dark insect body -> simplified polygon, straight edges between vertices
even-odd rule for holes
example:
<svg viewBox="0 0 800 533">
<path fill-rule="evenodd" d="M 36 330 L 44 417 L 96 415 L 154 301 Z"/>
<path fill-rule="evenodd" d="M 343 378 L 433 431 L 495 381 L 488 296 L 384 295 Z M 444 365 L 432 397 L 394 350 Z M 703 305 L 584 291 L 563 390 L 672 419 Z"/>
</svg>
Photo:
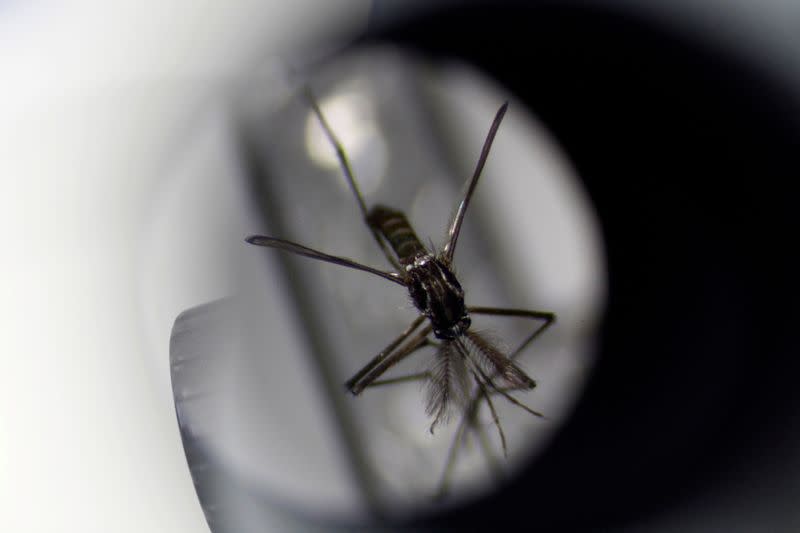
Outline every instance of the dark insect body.
<svg viewBox="0 0 800 533">
<path fill-rule="evenodd" d="M 514 361 L 518 354 L 556 320 L 552 312 L 484 307 L 470 307 L 465 304 L 464 292 L 452 269 L 454 252 L 464 215 L 481 173 L 499 125 L 507 109 L 507 103 L 502 105 L 495 116 L 467 190 L 449 227 L 448 240 L 441 252 L 433 253 L 422 244 L 404 214 L 397 210 L 378 205 L 368 210 L 355 180 L 346 154 L 327 122 L 311 93 L 307 90 L 306 97 L 328 138 L 336 150 L 343 172 L 354 195 L 367 225 L 394 271 L 385 271 L 364 265 L 346 258 L 331 255 L 285 240 L 259 235 L 247 237 L 246 241 L 251 244 L 275 248 L 378 275 L 405 287 L 420 314 L 402 333 L 346 382 L 345 387 L 356 396 L 368 387 L 415 380 L 427 380 L 426 412 L 432 419 L 430 431 L 438 424 L 447 422 L 454 410 L 464 415 L 462 423 L 475 423 L 474 417 L 480 402 L 485 398 L 501 438 L 504 454 L 506 449 L 505 436 L 490 396 L 497 394 L 535 416 L 543 416 L 517 400 L 508 392 L 533 389 L 536 384 Z M 504 354 L 487 338 L 471 329 L 471 314 L 479 314 L 525 318 L 537 321 L 537 327 L 513 352 Z M 380 379 L 387 370 L 424 346 L 436 346 L 433 364 L 427 372 L 398 378 Z M 454 452 L 452 448 L 447 470 L 451 467 Z"/>
<path fill-rule="evenodd" d="M 471 323 L 464 301 L 464 292 L 447 263 L 431 254 L 419 240 L 403 213 L 381 206 L 377 206 L 370 211 L 367 220 L 387 240 L 397 257 L 402 268 L 401 274 L 417 309 L 431 321 L 434 335 L 441 340 L 451 340 L 466 332 Z"/>
</svg>

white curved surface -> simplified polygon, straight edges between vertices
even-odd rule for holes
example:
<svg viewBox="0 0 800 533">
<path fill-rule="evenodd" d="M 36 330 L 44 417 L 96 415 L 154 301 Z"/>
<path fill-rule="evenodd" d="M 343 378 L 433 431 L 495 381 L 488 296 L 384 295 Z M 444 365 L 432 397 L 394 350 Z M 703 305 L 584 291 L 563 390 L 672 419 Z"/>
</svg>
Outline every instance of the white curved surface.
<svg viewBox="0 0 800 533">
<path fill-rule="evenodd" d="M 337 11 L 355 25 L 365 22 L 367 0 L 331 3 L 315 1 L 172 2 L 88 2 L 68 4 L 5 2 L 0 7 L 0 74 L 4 80 L 0 98 L 0 225 L 3 229 L 0 334 L 0 511 L 3 531 L 48 532 L 195 532 L 207 529 L 188 474 L 167 383 L 151 363 L 154 354 L 167 362 L 170 320 L 161 343 L 155 346 L 146 342 L 136 292 L 140 233 L 154 192 L 163 176 L 160 169 L 197 115 L 258 57 L 330 22 Z M 174 318 L 181 309 L 163 310 Z"/>
</svg>

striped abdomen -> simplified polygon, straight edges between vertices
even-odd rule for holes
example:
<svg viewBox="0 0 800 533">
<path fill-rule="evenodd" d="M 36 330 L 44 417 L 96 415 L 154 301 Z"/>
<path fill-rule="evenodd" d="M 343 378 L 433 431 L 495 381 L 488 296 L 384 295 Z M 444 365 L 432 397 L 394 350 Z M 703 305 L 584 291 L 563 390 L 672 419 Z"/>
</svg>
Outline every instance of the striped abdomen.
<svg viewBox="0 0 800 533">
<path fill-rule="evenodd" d="M 405 216 L 402 212 L 378 205 L 371 209 L 367 217 L 368 224 L 380 233 L 386 240 L 392 248 L 401 264 L 406 265 L 413 263 L 414 258 L 422 254 L 428 254 L 427 250 L 420 241 Z"/>
</svg>

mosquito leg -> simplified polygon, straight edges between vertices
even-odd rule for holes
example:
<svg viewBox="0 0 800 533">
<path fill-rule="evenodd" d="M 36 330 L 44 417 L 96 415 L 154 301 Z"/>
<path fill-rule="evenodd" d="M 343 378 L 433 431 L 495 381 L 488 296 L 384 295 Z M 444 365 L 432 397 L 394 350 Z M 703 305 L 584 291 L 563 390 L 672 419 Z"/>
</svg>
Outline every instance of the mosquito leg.
<svg viewBox="0 0 800 533">
<path fill-rule="evenodd" d="M 465 434 L 467 424 L 471 418 L 469 414 L 466 414 L 460 423 L 452 443 L 448 451 L 444 469 L 439 483 L 439 487 L 434 498 L 440 500 L 446 495 L 449 489 L 450 481 L 458 452 Z"/>
<path fill-rule="evenodd" d="M 433 328 L 429 325 L 424 328 L 410 341 L 390 355 L 381 359 L 359 380 L 355 380 L 349 389 L 355 395 L 359 394 L 374 381 L 390 368 L 426 344 L 428 336 Z"/>
<path fill-rule="evenodd" d="M 507 443 L 505 434 L 500 423 L 499 417 L 489 394 L 487 394 L 486 385 L 477 374 L 473 374 L 474 378 L 480 390 L 480 396 L 485 397 L 492 416 L 493 422 L 497 429 L 501 440 L 501 445 L 503 452 L 503 456 L 507 458 Z M 486 378 L 485 374 L 483 377 Z"/>
<path fill-rule="evenodd" d="M 490 447 L 485 429 L 478 422 L 478 415 L 480 403 L 475 401 L 466 410 L 460 422 L 455 435 L 448 451 L 445 464 L 435 496 L 435 499 L 440 500 L 444 498 L 448 493 L 453 472 L 459 449 L 462 445 L 467 434 L 466 431 L 469 425 L 476 433 L 480 444 L 485 457 L 494 472 L 499 472 L 499 468 Z M 482 398 L 486 390 L 482 388 L 477 397 Z"/>
<path fill-rule="evenodd" d="M 501 469 L 496 457 L 492 450 L 492 448 L 486 428 L 482 425 L 478 423 L 477 414 L 478 410 L 476 409 L 472 412 L 474 413 L 470 420 L 470 425 L 476 434 L 479 443 L 490 472 L 498 478 L 500 478 L 501 473 Z M 504 456 L 508 456 L 504 451 Z"/>
<path fill-rule="evenodd" d="M 473 416 L 477 411 L 477 404 L 481 398 L 485 398 L 500 437 L 504 456 L 507 456 L 507 448 L 505 434 L 499 421 L 499 417 L 489 394 L 488 387 L 497 388 L 491 380 L 482 370 L 468 354 L 469 353 L 462 341 L 456 339 L 456 345 L 459 349 L 460 353 L 470 367 L 470 371 L 478 388 L 478 392 L 474 400 L 474 403 L 470 403 L 467 413 Z"/>
<path fill-rule="evenodd" d="M 248 243 L 259 246 L 274 248 L 318 260 L 346 267 L 371 273 L 379 276 L 404 286 L 407 286 L 401 275 L 395 272 L 385 272 L 343 257 L 335 256 L 286 240 L 262 235 L 251 235 L 244 240 Z"/>
<path fill-rule="evenodd" d="M 466 436 L 467 425 L 474 431 L 484 456 L 491 470 L 495 475 L 499 477 L 500 468 L 492 451 L 485 428 L 479 424 L 477 418 L 479 403 L 475 402 L 465 415 L 457 431 L 455 439 L 448 452 L 447 461 L 436 493 L 434 498 L 440 499 L 447 495 L 453 468 L 460 443 Z M 369 384 L 366 388 L 419 381 L 431 378 L 428 371 L 392 378 L 376 380 Z M 485 396 L 492 414 L 494 424 L 498 427 L 501 439 L 504 455 L 506 455 L 506 441 L 497 413 L 486 389 L 482 388 L 481 397 Z M 427 339 L 414 350 L 427 346 L 438 346 L 440 343 Z"/>
<path fill-rule="evenodd" d="M 556 314 L 549 312 L 526 310 L 484 307 L 473 307 L 469 308 L 470 313 L 500 316 L 505 316 L 527 318 L 542 321 L 542 324 L 535 329 L 509 356 L 509 359 L 514 359 L 536 338 L 542 334 L 556 319 Z M 490 385 L 493 391 L 505 397 L 509 402 L 522 408 L 532 414 L 545 419 L 544 415 L 534 410 L 523 404 L 510 395 L 507 391 L 512 389 L 500 388 L 487 376 L 478 368 L 478 370 L 486 380 L 487 384 Z M 472 403 L 478 403 L 485 395 L 488 401 L 488 396 L 484 391 L 473 398 Z"/>
<path fill-rule="evenodd" d="M 510 360 L 516 358 L 531 342 L 545 331 L 556 319 L 555 314 L 550 312 L 484 307 L 470 307 L 469 312 L 476 314 L 527 318 L 543 322 L 509 355 Z M 480 390 L 472 399 L 463 418 L 459 427 L 459 431 L 454 440 L 449 451 L 446 465 L 439 491 L 440 497 L 446 491 L 449 480 L 449 472 L 452 470 L 457 448 L 460 446 L 462 438 L 462 429 L 472 416 L 473 421 L 469 422 L 474 425 L 474 419 L 481 402 L 485 398 L 490 406 L 490 410 L 494 411 L 491 404 L 489 391 L 479 386 Z M 537 416 L 544 417 L 541 413 L 534 411 L 512 397 L 507 393 L 514 388 L 501 388 L 494 384 L 489 377 L 484 375 L 487 383 L 492 389 L 492 393 L 502 394 L 506 399 Z M 484 440 L 482 445 L 488 458 L 493 456 L 487 451 L 487 447 Z M 501 432 L 500 425 L 496 424 Z M 493 412 L 493 417 L 497 416 Z"/>
<path fill-rule="evenodd" d="M 470 307 L 469 312 L 477 314 L 526 318 L 543 322 L 508 356 L 511 359 L 516 358 L 529 344 L 555 322 L 556 318 L 555 314 L 551 312 L 485 307 Z"/>
<path fill-rule="evenodd" d="M 345 383 L 345 387 L 351 392 L 356 395 L 364 388 L 362 387 L 356 392 L 355 386 L 361 379 L 375 368 L 379 364 L 419 327 L 425 318 L 424 315 L 419 315 L 401 334 L 371 360 Z"/>
<path fill-rule="evenodd" d="M 504 434 L 499 422 L 499 418 L 489 395 L 493 393 L 501 394 L 511 399 L 512 403 L 520 403 L 511 397 L 507 393 L 516 389 L 505 387 L 501 388 L 491 383 L 492 392 L 490 393 L 479 381 L 479 391 L 472 400 L 463 417 L 448 454 L 445 468 L 437 495 L 438 499 L 445 495 L 447 487 L 457 452 L 463 438 L 462 432 L 467 422 L 476 431 L 485 457 L 493 472 L 499 472 L 499 467 L 491 451 L 484 428 L 477 423 L 477 415 L 481 400 L 486 399 L 493 417 L 494 422 L 500 435 L 504 456 L 507 456 L 507 448 Z M 526 406 L 519 404 L 522 408 L 531 411 Z"/>
<path fill-rule="evenodd" d="M 477 164 L 472 177 L 469 182 L 467 190 L 450 225 L 448 233 L 448 242 L 444 245 L 443 255 L 447 263 L 451 265 L 460 230 L 466 211 L 490 151 L 495 136 L 508 106 L 508 102 L 505 102 L 498 110 L 486 138 Z"/>
<path fill-rule="evenodd" d="M 390 378 L 376 380 L 369 384 L 366 388 L 370 388 L 380 386 L 406 383 L 430 379 L 430 372 L 426 371 L 412 374 Z M 501 387 L 498 391 L 507 392 L 511 392 L 520 390 L 520 387 Z M 428 339 L 425 343 L 420 345 L 418 348 L 422 348 L 428 346 L 439 346 L 439 343 L 433 342 Z"/>
<path fill-rule="evenodd" d="M 476 367 L 477 370 L 485 382 L 494 391 L 504 397 L 508 401 L 535 416 L 546 419 L 546 417 L 541 413 L 532 409 L 512 396 L 503 389 L 497 386 L 481 369 Z M 489 396 L 484 393 L 483 395 L 489 401 Z M 476 401 L 480 399 L 480 396 L 476 397 Z"/>
<path fill-rule="evenodd" d="M 371 226 L 367 222 L 368 211 L 362 194 L 356 181 L 347 155 L 341 143 L 333 131 L 322 112 L 316 99 L 309 87 L 305 87 L 304 95 L 309 105 L 316 116 L 328 140 L 334 148 L 342 171 L 355 198 L 362 213 L 362 219 L 364 220 L 387 259 L 394 268 L 399 271 L 401 268 L 397 260 L 395 259 L 387 245 L 381 238 L 379 233 Z"/>
<path fill-rule="evenodd" d="M 442 499 L 448 491 L 451 477 L 458 451 L 464 438 L 467 425 L 474 429 L 487 461 L 493 471 L 498 472 L 496 463 L 490 449 L 486 433 L 478 422 L 477 415 L 481 399 L 486 398 L 494 423 L 497 428 L 501 441 L 504 456 L 507 456 L 507 448 L 505 435 L 500 422 L 499 417 L 487 389 L 487 385 L 493 385 L 485 374 L 468 358 L 466 350 L 462 344 L 458 343 L 461 354 L 472 368 L 471 373 L 478 388 L 478 392 L 465 411 L 447 455 L 445 466 L 435 498 Z"/>
<path fill-rule="evenodd" d="M 370 388 L 385 385 L 390 385 L 424 380 L 430 378 L 430 373 L 426 371 L 427 372 L 423 372 L 392 378 L 375 380 L 366 387 Z M 428 345 L 427 343 L 419 346 L 421 348 Z"/>
</svg>

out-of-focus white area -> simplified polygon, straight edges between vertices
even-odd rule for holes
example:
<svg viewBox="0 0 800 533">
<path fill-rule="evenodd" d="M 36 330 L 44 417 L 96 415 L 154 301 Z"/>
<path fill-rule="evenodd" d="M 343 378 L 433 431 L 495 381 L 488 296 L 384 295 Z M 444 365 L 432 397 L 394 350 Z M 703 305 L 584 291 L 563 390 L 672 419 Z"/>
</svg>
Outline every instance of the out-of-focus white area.
<svg viewBox="0 0 800 533">
<path fill-rule="evenodd" d="M 3 531 L 49 532 L 68 531 L 203 531 L 207 529 L 189 477 L 171 403 L 153 369 L 152 357 L 168 357 L 168 333 L 160 346 L 151 346 L 144 336 L 136 284 L 140 235 L 163 176 L 163 166 L 197 117 L 219 107 L 226 90 L 238 74 L 263 57 L 316 32 L 338 15 L 356 28 L 365 21 L 368 1 L 272 1 L 172 2 L 57 3 L 5 2 L 0 7 L 0 221 L 3 236 L 0 326 L 0 514 Z M 174 318 L 182 308 L 163 311 Z"/>
<path fill-rule="evenodd" d="M 283 503 L 325 515 L 364 513 L 358 493 L 353 487 L 327 404 L 330 400 L 314 384 L 314 370 L 302 354 L 305 331 L 291 310 L 293 306 L 280 271 L 273 262 L 264 262 L 263 251 L 244 242 L 244 237 L 260 229 L 264 222 L 257 216 L 242 167 L 241 152 L 231 110 L 220 106 L 216 111 L 204 113 L 202 120 L 196 120 L 184 144 L 164 168 L 164 181 L 155 194 L 142 234 L 137 297 L 141 310 L 144 340 L 148 343 L 160 395 L 171 405 L 173 387 L 180 406 L 184 430 L 200 438 L 209 455 L 232 476 L 263 489 L 270 504 Z M 263 333 L 252 359 L 245 358 L 239 331 L 248 321 L 256 324 L 253 329 Z M 242 293 L 254 293 L 251 283 L 272 288 L 264 294 L 259 292 L 251 313 L 240 312 Z M 263 522 L 270 516 L 261 513 L 254 527 L 284 530 L 287 524 Z M 193 318 L 173 324 L 179 313 L 191 308 Z M 172 335 L 175 339 L 167 358 L 164 344 Z M 211 504 L 215 508 L 227 507 L 224 496 Z M 280 101 L 285 96 L 279 84 L 274 98 Z"/>
<path fill-rule="evenodd" d="M 344 92 L 319 102 L 320 108 L 330 125 L 336 124 L 335 133 L 337 139 L 346 149 L 348 158 L 362 195 L 367 196 L 379 188 L 387 170 L 388 149 L 384 137 L 378 130 L 370 100 L 359 94 L 358 86 L 351 92 Z M 309 111 L 306 121 L 306 143 L 309 155 L 319 166 L 334 171 L 344 189 L 349 190 L 349 186 L 340 169 L 340 163 L 331 145 L 313 112 Z"/>
</svg>

